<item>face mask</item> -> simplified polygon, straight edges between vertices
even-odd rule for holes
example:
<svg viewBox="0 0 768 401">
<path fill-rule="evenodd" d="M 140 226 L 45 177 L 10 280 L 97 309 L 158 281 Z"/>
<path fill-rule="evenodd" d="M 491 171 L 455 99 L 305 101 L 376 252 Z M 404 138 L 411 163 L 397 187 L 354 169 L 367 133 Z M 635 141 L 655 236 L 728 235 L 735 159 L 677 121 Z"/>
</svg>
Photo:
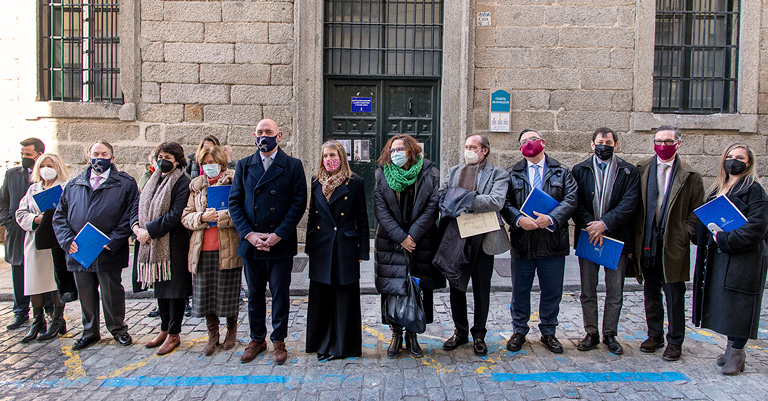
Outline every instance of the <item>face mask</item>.
<svg viewBox="0 0 768 401">
<path fill-rule="evenodd" d="M 612 146 L 602 144 L 600 145 L 595 145 L 595 149 L 594 151 L 596 156 L 601 160 L 606 161 L 612 158 L 614 151 L 614 147 Z"/>
<path fill-rule="evenodd" d="M 479 154 L 471 150 L 465 150 L 464 155 L 464 159 L 466 164 L 469 165 L 473 165 L 479 162 Z"/>
<path fill-rule="evenodd" d="M 259 148 L 259 151 L 265 153 L 271 152 L 277 145 L 277 136 L 261 136 L 256 138 L 256 144 Z"/>
<path fill-rule="evenodd" d="M 210 178 L 214 178 L 218 176 L 220 172 L 220 166 L 217 164 L 207 164 L 202 166 L 202 169 L 206 176 Z"/>
<path fill-rule="evenodd" d="M 90 164 L 92 169 L 95 173 L 100 175 L 110 169 L 111 165 L 111 159 L 95 158 L 90 158 Z"/>
<path fill-rule="evenodd" d="M 164 159 L 160 159 L 162 160 L 158 160 L 157 165 L 158 169 L 163 173 L 168 173 L 174 169 L 174 163 Z"/>
<path fill-rule="evenodd" d="M 23 168 L 29 169 L 33 168 L 35 163 L 35 159 L 29 158 L 25 158 L 23 157 L 21 161 L 21 164 Z"/>
<path fill-rule="evenodd" d="M 53 179 L 57 177 L 57 172 L 54 168 L 46 167 L 41 167 L 39 172 L 42 179 L 46 181 L 54 180 Z"/>
<path fill-rule="evenodd" d="M 543 150 L 543 144 L 541 139 L 536 141 L 530 141 L 526 143 L 520 148 L 522 153 L 525 157 L 534 157 L 540 154 Z"/>
<path fill-rule="evenodd" d="M 661 160 L 668 160 L 675 156 L 677 149 L 677 144 L 670 145 L 666 145 L 662 144 L 663 145 L 654 145 L 654 150 L 655 152 Z"/>
<path fill-rule="evenodd" d="M 408 159 L 405 151 L 397 151 L 391 154 L 391 159 L 392 163 L 399 167 L 402 167 L 406 163 Z"/>
<path fill-rule="evenodd" d="M 323 164 L 325 168 L 328 172 L 334 172 L 338 170 L 339 170 L 341 163 L 341 159 L 328 158 L 323 160 Z"/>
<path fill-rule="evenodd" d="M 735 159 L 727 159 L 724 163 L 724 167 L 725 171 L 732 175 L 739 175 L 745 172 L 747 168 L 747 164 L 745 162 Z"/>
</svg>

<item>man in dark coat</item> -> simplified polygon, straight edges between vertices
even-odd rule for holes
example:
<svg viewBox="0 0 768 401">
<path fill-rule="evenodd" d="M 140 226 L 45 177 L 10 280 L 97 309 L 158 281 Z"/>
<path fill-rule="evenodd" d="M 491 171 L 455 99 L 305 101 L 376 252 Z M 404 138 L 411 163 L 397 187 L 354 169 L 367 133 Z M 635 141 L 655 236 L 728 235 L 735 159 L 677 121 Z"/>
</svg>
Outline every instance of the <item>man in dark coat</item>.
<svg viewBox="0 0 768 401">
<path fill-rule="evenodd" d="M 43 142 L 37 138 L 29 138 L 20 142 L 21 148 L 22 165 L 7 170 L 0 194 L 0 224 L 6 227 L 5 248 L 5 261 L 12 266 L 12 280 L 14 296 L 13 310 L 14 314 L 14 321 L 7 326 L 8 330 L 18 329 L 28 321 L 30 297 L 24 295 L 24 244 L 25 232 L 17 223 L 15 217 L 20 201 L 26 194 L 27 190 L 31 183 L 30 176 L 35 162 L 45 150 Z"/>
<path fill-rule="evenodd" d="M 229 204 L 230 215 L 240 237 L 238 255 L 244 259 L 244 271 L 249 291 L 248 304 L 251 341 L 241 357 L 241 363 L 249 362 L 266 349 L 266 302 L 264 296 L 267 282 L 272 294 L 272 321 L 273 331 L 270 336 L 274 349 L 273 358 L 277 364 L 283 364 L 287 357 L 284 339 L 288 336 L 289 292 L 293 257 L 297 254 L 297 226 L 307 207 L 307 190 L 305 174 L 301 160 L 288 156 L 278 145 L 283 135 L 274 120 L 264 119 L 258 123 L 255 135 L 259 151 L 238 162 L 230 193 Z"/>
<path fill-rule="evenodd" d="M 541 341 L 550 352 L 563 353 L 563 347 L 556 337 L 557 320 L 563 287 L 565 258 L 570 252 L 568 221 L 575 211 L 577 199 L 577 185 L 567 168 L 544 153 L 545 141 L 540 133 L 526 128 L 519 136 L 520 146 L 524 159 L 510 168 L 508 191 L 504 208 L 500 212 L 510 227 L 512 285 L 513 289 L 511 309 L 514 329 L 514 333 L 507 343 L 507 349 L 514 352 L 520 350 L 529 331 L 528 322 L 530 318 L 530 296 L 534 275 L 538 276 L 542 296 L 539 305 Z M 547 215 L 535 211 L 533 216 L 526 216 L 520 210 L 533 188 L 538 188 L 560 203 Z"/>
<path fill-rule="evenodd" d="M 633 245 L 632 240 L 633 220 L 639 195 L 639 175 L 635 166 L 614 155 L 614 150 L 619 144 L 618 138 L 614 132 L 608 128 L 599 128 L 594 131 L 591 146 L 595 154 L 572 168 L 572 174 L 578 185 L 578 203 L 573 219 L 575 225 L 574 246 L 578 243 L 582 229 L 586 230 L 593 245 L 602 245 L 604 236 L 623 242 L 624 246 L 616 269 L 604 268 L 606 295 L 603 322 L 603 342 L 611 353 L 619 355 L 623 354 L 623 348 L 616 339 L 619 319 L 623 303 L 623 290 L 627 256 L 632 250 Z M 577 350 L 586 351 L 596 348 L 599 343 L 597 292 L 599 265 L 580 257 L 581 293 L 580 298 L 586 335 L 577 345 Z"/>
<path fill-rule="evenodd" d="M 54 214 L 53 225 L 60 247 L 67 251 L 67 268 L 74 273 L 80 301 L 84 329 L 82 337 L 73 345 L 72 350 L 81 350 L 100 340 L 99 294 L 107 328 L 120 345 L 126 346 L 131 344 L 132 340 L 125 322 L 125 293 L 122 284 L 121 271 L 128 266 L 131 208 L 138 195 L 137 183 L 129 174 L 120 171 L 113 165 L 114 157 L 113 146 L 106 142 L 100 141 L 93 144 L 89 150 L 90 166 L 67 184 Z M 90 223 L 111 239 L 90 266 L 83 266 L 70 255 L 79 250 L 75 238 L 86 223 Z"/>
<path fill-rule="evenodd" d="M 690 244 L 698 220 L 693 211 L 704 202 L 703 178 L 678 156 L 677 151 L 682 141 L 680 129 L 670 126 L 661 126 L 654 134 L 654 148 L 656 155 L 638 164 L 641 181 L 640 185 L 641 199 L 637 209 L 635 224 L 635 250 L 638 254 L 642 276 L 644 280 L 644 299 L 649 336 L 640 346 L 641 352 L 652 353 L 664 346 L 664 310 L 662 302 L 662 290 L 666 299 L 669 332 L 666 337 L 668 344 L 663 354 L 663 359 L 669 361 L 680 360 L 685 332 L 685 282 L 690 280 Z"/>
</svg>

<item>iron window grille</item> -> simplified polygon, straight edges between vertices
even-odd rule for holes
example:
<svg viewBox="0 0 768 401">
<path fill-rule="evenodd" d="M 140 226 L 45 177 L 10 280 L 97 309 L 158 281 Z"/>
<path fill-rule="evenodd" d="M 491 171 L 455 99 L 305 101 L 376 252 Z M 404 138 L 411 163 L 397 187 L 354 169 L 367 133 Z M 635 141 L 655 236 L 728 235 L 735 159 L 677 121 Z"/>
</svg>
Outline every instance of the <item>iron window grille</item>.
<svg viewBox="0 0 768 401">
<path fill-rule="evenodd" d="M 120 76 L 119 59 L 120 54 L 118 29 L 119 7 L 118 0 L 43 0 L 41 14 L 42 27 L 41 65 L 41 99 L 51 101 L 124 103 L 119 80 Z"/>
<path fill-rule="evenodd" d="M 324 46 L 324 73 L 328 75 L 351 76 L 399 76 L 440 77 L 441 73 L 443 25 L 443 0 L 325 0 Z"/>
<path fill-rule="evenodd" d="M 719 113 L 735 113 L 737 109 L 737 85 L 739 26 L 739 0 L 656 0 L 656 22 L 653 85 L 653 112 L 660 113 L 708 114 Z"/>
</svg>

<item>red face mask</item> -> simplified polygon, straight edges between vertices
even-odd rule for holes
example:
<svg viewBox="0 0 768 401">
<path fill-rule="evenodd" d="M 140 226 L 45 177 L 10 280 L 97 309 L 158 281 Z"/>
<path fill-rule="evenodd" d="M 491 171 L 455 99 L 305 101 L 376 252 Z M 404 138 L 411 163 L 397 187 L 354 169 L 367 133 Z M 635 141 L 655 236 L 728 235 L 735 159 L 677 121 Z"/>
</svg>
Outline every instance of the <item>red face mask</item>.
<svg viewBox="0 0 768 401">
<path fill-rule="evenodd" d="M 527 157 L 535 157 L 543 151 L 543 144 L 541 139 L 536 141 L 530 141 L 521 146 L 520 149 L 523 155 Z"/>
<path fill-rule="evenodd" d="M 323 164 L 325 168 L 327 171 L 332 173 L 336 171 L 340 168 L 341 163 L 341 159 L 333 159 L 329 158 L 323 160 Z"/>
<path fill-rule="evenodd" d="M 675 156 L 677 149 L 677 144 L 669 145 L 661 144 L 663 145 L 654 145 L 654 150 L 660 159 L 661 160 L 666 160 L 670 159 Z"/>
</svg>

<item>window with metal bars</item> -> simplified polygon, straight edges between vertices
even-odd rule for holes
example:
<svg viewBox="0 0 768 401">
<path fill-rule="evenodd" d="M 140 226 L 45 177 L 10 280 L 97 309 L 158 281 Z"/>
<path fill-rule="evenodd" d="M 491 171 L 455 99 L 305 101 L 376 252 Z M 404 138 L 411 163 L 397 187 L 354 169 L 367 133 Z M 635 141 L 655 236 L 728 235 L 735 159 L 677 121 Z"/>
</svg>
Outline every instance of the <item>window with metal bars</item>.
<svg viewBox="0 0 768 401">
<path fill-rule="evenodd" d="M 325 0 L 324 48 L 325 54 L 324 69 L 325 75 L 354 76 L 402 76 L 439 77 L 441 73 L 443 20 L 443 2 L 439 0 Z"/>
<path fill-rule="evenodd" d="M 42 38 L 41 55 L 41 100 L 76 102 L 99 102 L 124 103 L 119 78 L 119 44 L 118 23 L 119 9 L 118 0 L 41 0 L 41 34 Z"/>
<path fill-rule="evenodd" d="M 653 93 L 653 113 L 709 114 L 718 113 L 735 113 L 737 109 L 737 86 L 739 27 L 739 0 L 656 0 L 656 16 Z"/>
</svg>

